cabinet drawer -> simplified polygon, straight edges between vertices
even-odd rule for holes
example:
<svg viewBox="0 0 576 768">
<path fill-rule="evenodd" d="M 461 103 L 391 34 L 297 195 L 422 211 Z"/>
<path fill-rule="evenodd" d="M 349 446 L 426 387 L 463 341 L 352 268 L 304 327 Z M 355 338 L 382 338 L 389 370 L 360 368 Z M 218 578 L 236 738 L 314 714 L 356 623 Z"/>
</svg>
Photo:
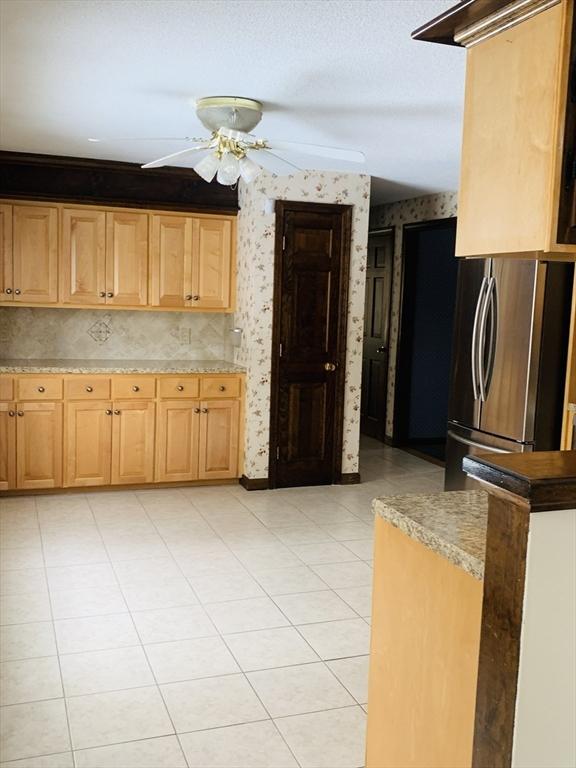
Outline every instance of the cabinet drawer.
<svg viewBox="0 0 576 768">
<path fill-rule="evenodd" d="M 168 398 L 172 399 L 185 398 L 197 398 L 199 395 L 199 382 L 197 378 L 189 377 L 171 377 L 158 379 L 158 392 L 160 398 Z"/>
<path fill-rule="evenodd" d="M 18 400 L 53 400 L 62 398 L 62 378 L 32 377 L 18 379 Z"/>
<path fill-rule="evenodd" d="M 240 377 L 205 377 L 200 380 L 200 394 L 202 398 L 213 398 L 222 397 L 227 398 L 240 396 Z"/>
<path fill-rule="evenodd" d="M 90 399 L 94 400 L 103 399 L 110 400 L 110 379 L 106 378 L 84 377 L 69 379 L 65 380 L 65 396 L 70 399 Z"/>
<path fill-rule="evenodd" d="M 0 377 L 0 400 L 6 401 L 14 399 L 13 377 Z"/>
<path fill-rule="evenodd" d="M 137 376 L 132 376 L 128 377 L 112 377 L 112 399 L 126 399 L 155 398 L 155 378 L 151 377 Z"/>
</svg>

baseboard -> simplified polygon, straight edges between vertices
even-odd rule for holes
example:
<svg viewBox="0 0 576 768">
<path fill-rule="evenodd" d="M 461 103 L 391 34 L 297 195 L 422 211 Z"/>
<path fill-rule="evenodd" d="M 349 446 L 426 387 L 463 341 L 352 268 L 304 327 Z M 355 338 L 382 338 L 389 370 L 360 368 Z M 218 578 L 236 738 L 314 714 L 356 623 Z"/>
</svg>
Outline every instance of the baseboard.
<svg viewBox="0 0 576 768">
<path fill-rule="evenodd" d="M 238 482 L 248 491 L 265 490 L 269 488 L 269 478 L 249 478 L 243 474 Z"/>
<path fill-rule="evenodd" d="M 361 484 L 361 477 L 359 472 L 355 472 L 353 473 L 341 473 L 339 481 L 339 484 L 346 485 Z"/>
<path fill-rule="evenodd" d="M 385 445 L 392 447 L 396 447 L 398 446 L 398 442 L 395 438 L 391 436 L 385 435 L 383 441 Z"/>
</svg>

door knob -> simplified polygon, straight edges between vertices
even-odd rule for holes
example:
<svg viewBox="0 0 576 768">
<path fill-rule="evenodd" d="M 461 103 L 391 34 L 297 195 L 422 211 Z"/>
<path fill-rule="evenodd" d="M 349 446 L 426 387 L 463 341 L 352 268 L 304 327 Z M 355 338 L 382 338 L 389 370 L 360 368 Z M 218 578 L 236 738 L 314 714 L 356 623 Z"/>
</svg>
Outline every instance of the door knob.
<svg viewBox="0 0 576 768">
<path fill-rule="evenodd" d="M 382 346 L 381 346 L 376 349 L 377 354 L 378 353 L 384 353 L 386 351 L 386 347 Z"/>
<path fill-rule="evenodd" d="M 24 416 L 24 412 L 22 411 L 17 411 L 17 415 L 20 417 L 23 417 Z"/>
<path fill-rule="evenodd" d="M 208 409 L 206 408 L 202 408 L 201 411 L 202 409 L 202 413 L 208 413 Z"/>
<path fill-rule="evenodd" d="M 120 410 L 114 410 L 114 415 L 120 415 L 121 411 L 120 413 Z"/>
<path fill-rule="evenodd" d="M 336 370 L 336 364 L 330 362 L 326 362 L 324 365 L 324 369 L 329 372 L 332 372 Z"/>
<path fill-rule="evenodd" d="M 112 416 L 112 410 L 110 409 L 106 409 L 105 414 L 110 416 L 111 414 Z"/>
<path fill-rule="evenodd" d="M 106 297 L 106 293 L 105 291 L 101 291 L 100 290 L 99 295 L 101 298 L 105 298 Z"/>
<path fill-rule="evenodd" d="M 192 298 L 193 301 L 198 301 L 200 298 L 200 296 L 198 295 L 193 295 Z"/>
<path fill-rule="evenodd" d="M 200 413 L 200 408 L 194 408 L 194 413 Z"/>
<path fill-rule="evenodd" d="M 6 294 L 9 295 L 13 293 L 11 292 L 13 292 L 11 288 L 6 288 L 5 291 Z"/>
<path fill-rule="evenodd" d="M 114 296 L 113 292 L 108 292 L 107 295 L 108 298 L 112 298 Z"/>
<path fill-rule="evenodd" d="M 134 392 L 138 392 L 140 389 L 141 388 L 137 385 L 134 385 L 132 388 L 132 389 Z"/>
<path fill-rule="evenodd" d="M 193 295 L 189 294 L 185 296 L 185 298 L 187 301 L 191 301 L 193 297 L 191 296 Z"/>
<path fill-rule="evenodd" d="M 21 294 L 21 290 L 19 289 L 15 289 L 14 293 L 17 295 L 20 295 Z"/>
<path fill-rule="evenodd" d="M 16 415 L 15 411 L 12 410 L 8 411 L 9 418 L 10 417 L 14 417 Z"/>
<path fill-rule="evenodd" d="M 91 386 L 86 386 L 85 391 L 89 393 L 93 392 L 93 387 Z"/>
<path fill-rule="evenodd" d="M 220 385 L 219 387 L 219 391 L 224 392 L 226 389 L 227 388 L 223 385 Z"/>
<path fill-rule="evenodd" d="M 176 387 L 178 391 L 182 392 L 184 390 L 184 386 L 183 385 L 179 385 Z"/>
<path fill-rule="evenodd" d="M 44 393 L 45 391 L 45 387 L 41 386 L 40 386 L 36 388 L 39 393 Z"/>
</svg>

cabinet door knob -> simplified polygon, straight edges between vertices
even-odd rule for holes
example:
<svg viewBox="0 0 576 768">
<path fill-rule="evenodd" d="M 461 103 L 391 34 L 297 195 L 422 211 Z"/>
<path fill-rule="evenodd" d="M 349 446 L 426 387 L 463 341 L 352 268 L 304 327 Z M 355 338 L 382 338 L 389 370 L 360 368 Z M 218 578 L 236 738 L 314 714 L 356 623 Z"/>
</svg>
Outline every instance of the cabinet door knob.
<svg viewBox="0 0 576 768">
<path fill-rule="evenodd" d="M 219 391 L 224 392 L 226 389 L 227 388 L 223 385 L 220 385 L 219 387 Z"/>
<path fill-rule="evenodd" d="M 114 411 L 114 415 L 120 415 L 121 411 L 116 409 Z"/>
<path fill-rule="evenodd" d="M 22 411 L 17 411 L 17 415 L 20 417 L 23 417 L 24 416 L 24 412 Z"/>
<path fill-rule="evenodd" d="M 41 386 L 38 386 L 37 391 L 41 393 L 44 393 L 45 391 L 45 387 Z"/>
<path fill-rule="evenodd" d="M 89 393 L 93 392 L 93 387 L 91 386 L 86 386 L 85 391 Z"/>
<path fill-rule="evenodd" d="M 134 385 L 132 388 L 132 389 L 134 392 L 138 392 L 140 389 L 141 388 L 137 385 Z"/>
<path fill-rule="evenodd" d="M 200 413 L 200 408 L 196 407 L 195 409 L 194 407 L 194 413 Z"/>
<path fill-rule="evenodd" d="M 177 390 L 181 392 L 184 391 L 184 386 L 182 385 L 178 385 L 177 388 Z"/>
<path fill-rule="evenodd" d="M 208 413 L 208 409 L 206 408 L 202 408 L 201 411 L 202 409 L 202 413 Z"/>
<path fill-rule="evenodd" d="M 21 294 L 21 290 L 19 289 L 15 289 L 15 292 L 14 290 L 15 295 L 19 295 Z"/>
<path fill-rule="evenodd" d="M 13 292 L 11 288 L 6 288 L 5 291 L 6 294 L 9 295 L 13 293 L 11 292 Z"/>
<path fill-rule="evenodd" d="M 107 295 L 108 298 L 112 298 L 114 296 L 113 292 L 108 292 Z"/>
<path fill-rule="evenodd" d="M 189 294 L 185 296 L 185 299 L 188 301 L 192 300 L 192 298 L 193 298 L 191 294 Z"/>
<path fill-rule="evenodd" d="M 336 366 L 335 364 L 330 362 L 326 362 L 324 365 L 324 369 L 327 371 L 332 372 L 336 370 Z"/>
<path fill-rule="evenodd" d="M 192 298 L 193 301 L 198 301 L 200 298 L 200 296 L 198 295 L 193 295 Z"/>
<path fill-rule="evenodd" d="M 105 298 L 106 296 L 106 292 L 104 291 L 100 291 L 99 294 L 100 297 Z"/>
<path fill-rule="evenodd" d="M 109 416 L 112 415 L 112 410 L 110 409 L 106 409 L 105 414 Z"/>
<path fill-rule="evenodd" d="M 9 411 L 8 412 L 9 417 L 14 417 L 16 415 L 15 412 L 16 411 L 11 410 Z"/>
</svg>

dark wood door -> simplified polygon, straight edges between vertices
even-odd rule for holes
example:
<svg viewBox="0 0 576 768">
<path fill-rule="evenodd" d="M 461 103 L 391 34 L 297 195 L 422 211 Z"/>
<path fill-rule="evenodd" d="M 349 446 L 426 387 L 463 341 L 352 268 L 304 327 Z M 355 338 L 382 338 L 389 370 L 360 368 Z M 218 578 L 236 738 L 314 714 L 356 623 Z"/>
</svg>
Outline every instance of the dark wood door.
<svg viewBox="0 0 576 768">
<path fill-rule="evenodd" d="M 394 250 L 394 229 L 390 228 L 384 231 L 369 234 L 366 279 L 362 383 L 361 412 L 361 433 L 383 441 L 385 436 L 386 405 L 389 355 L 389 330 Z"/>
<path fill-rule="evenodd" d="M 276 205 L 276 246 L 270 460 L 270 485 L 279 487 L 326 484 L 339 481 L 341 469 L 346 325 L 351 213 L 351 206 L 294 203 L 279 201 Z"/>
</svg>

